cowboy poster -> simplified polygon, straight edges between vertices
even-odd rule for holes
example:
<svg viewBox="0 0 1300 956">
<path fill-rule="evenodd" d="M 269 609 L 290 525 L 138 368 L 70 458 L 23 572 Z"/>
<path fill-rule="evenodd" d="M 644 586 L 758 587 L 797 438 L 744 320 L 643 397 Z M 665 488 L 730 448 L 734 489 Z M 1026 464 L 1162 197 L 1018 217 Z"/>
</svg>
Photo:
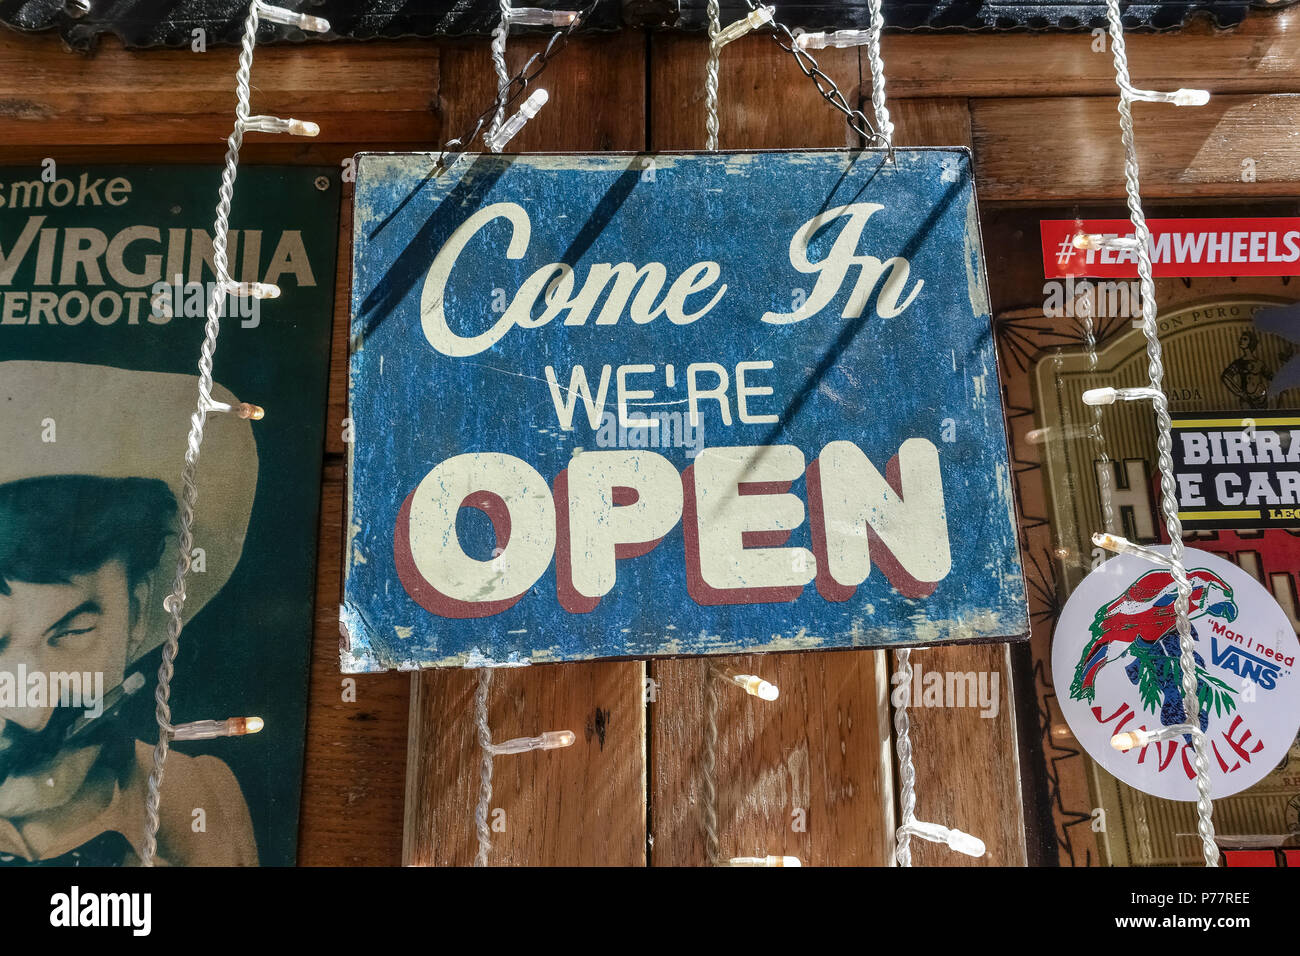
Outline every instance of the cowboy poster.
<svg viewBox="0 0 1300 956">
<path fill-rule="evenodd" d="M 157 862 L 166 865 L 287 865 L 295 862 L 339 187 L 330 169 L 243 168 L 231 220 L 229 263 L 234 280 L 276 283 L 284 292 L 279 300 L 227 298 L 214 282 L 211 233 L 219 170 L 208 167 L 74 167 L 51 164 L 0 169 L 0 622 L 0 865 L 136 865 L 144 832 L 146 787 L 158 736 L 153 695 L 169 614 L 164 606 L 176 568 L 181 474 L 190 422 L 198 397 L 197 360 L 209 295 L 225 299 L 212 398 L 220 403 L 255 403 L 266 410 L 262 421 L 209 413 L 201 455 L 183 629 L 171 692 L 172 723 L 243 716 L 260 718 L 265 728 L 254 736 L 174 743 L 162 787 Z"/>
</svg>

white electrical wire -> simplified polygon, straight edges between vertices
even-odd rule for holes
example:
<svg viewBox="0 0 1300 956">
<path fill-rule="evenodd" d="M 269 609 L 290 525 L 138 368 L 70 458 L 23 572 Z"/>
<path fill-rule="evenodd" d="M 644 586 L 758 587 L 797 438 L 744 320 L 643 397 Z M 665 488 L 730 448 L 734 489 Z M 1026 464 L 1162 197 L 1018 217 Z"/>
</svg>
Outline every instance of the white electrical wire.
<svg viewBox="0 0 1300 956">
<path fill-rule="evenodd" d="M 719 75 L 721 47 L 717 38 L 721 29 L 719 0 L 707 0 L 708 30 L 710 43 L 706 69 L 706 151 L 713 152 L 718 150 L 720 128 L 718 112 L 719 106 Z"/>
<path fill-rule="evenodd" d="M 181 739 L 177 732 L 213 722 L 205 721 L 174 727 L 171 723 L 170 690 L 183 622 L 186 578 L 190 568 L 194 515 L 198 494 L 196 476 L 208 412 L 232 412 L 244 418 L 261 419 L 262 409 L 246 404 L 235 406 L 212 400 L 214 356 L 227 296 L 234 295 L 262 298 L 279 296 L 279 289 L 269 283 L 235 282 L 228 273 L 228 244 L 229 220 L 240 151 L 246 130 L 314 136 L 320 131 L 314 123 L 271 116 L 250 116 L 251 68 L 259 20 L 264 17 L 268 22 L 294 26 L 310 32 L 327 33 L 331 28 L 327 20 L 254 0 L 248 7 L 236 75 L 236 118 L 227 146 L 212 237 L 214 288 L 208 299 L 203 343 L 200 350 L 197 406 L 191 420 L 181 478 L 177 561 L 172 590 L 163 603 L 170 616 L 155 691 L 155 714 L 159 735 L 147 784 L 145 831 L 141 855 L 141 866 L 154 866 L 160 822 L 159 810 L 165 765 L 172 739 Z"/>
<path fill-rule="evenodd" d="M 915 817 L 915 774 L 910 737 L 910 721 L 907 708 L 912 692 L 913 673 L 910 661 L 910 648 L 902 648 L 894 653 L 897 667 L 896 684 L 905 689 L 904 705 L 895 707 L 894 717 L 896 750 L 900 783 L 900 815 L 901 823 L 897 831 L 895 856 L 898 866 L 908 867 L 912 865 L 910 846 L 910 830 L 906 827 Z"/>
<path fill-rule="evenodd" d="M 1184 549 L 1173 475 L 1171 424 L 1163 383 L 1163 363 L 1156 319 L 1156 304 L 1149 245 L 1150 236 L 1140 199 L 1139 172 L 1131 109 L 1137 93 L 1131 85 L 1120 10 L 1118 0 L 1107 0 L 1107 15 L 1117 84 L 1120 94 L 1118 106 L 1123 146 L 1127 203 L 1135 236 L 1142 311 L 1142 327 L 1147 346 L 1149 378 L 1158 431 L 1157 444 L 1162 509 L 1170 542 L 1171 572 L 1176 585 L 1175 616 L 1181 654 L 1180 664 L 1186 723 L 1191 726 L 1196 776 L 1198 828 L 1206 867 L 1218 866 L 1219 852 L 1214 839 L 1208 759 L 1205 736 L 1200 727 L 1200 706 L 1197 694 L 1198 680 L 1188 611 L 1191 588 L 1183 562 Z"/>
<path fill-rule="evenodd" d="M 881 0 L 868 0 L 870 16 L 868 50 L 869 67 L 872 78 L 872 103 L 876 120 L 877 132 L 884 149 L 892 149 L 893 133 L 894 129 L 885 103 L 885 84 L 884 67 L 880 49 L 880 39 L 884 26 Z"/>
<path fill-rule="evenodd" d="M 704 687 L 705 703 L 704 747 L 702 757 L 703 804 L 705 820 L 706 858 L 710 866 L 717 866 L 720 861 L 716 767 L 719 698 L 718 687 L 720 678 L 712 664 L 706 664 Z"/>
<path fill-rule="evenodd" d="M 500 22 L 492 32 L 491 53 L 494 67 L 498 80 L 498 89 L 495 112 L 489 127 L 486 142 L 490 143 L 494 142 L 505 119 L 506 97 L 511 78 L 506 66 L 505 55 L 507 38 L 510 27 L 511 0 L 500 0 L 499 4 L 501 17 Z M 492 149 L 494 153 L 499 149 Z"/>
<path fill-rule="evenodd" d="M 492 790 L 493 754 L 491 733 L 488 716 L 488 703 L 492 674 L 492 668 L 483 667 L 478 670 L 474 708 L 477 738 L 481 751 L 479 797 L 475 813 L 478 847 L 475 863 L 476 867 L 487 867 L 490 848 L 490 830 L 488 819 Z"/>
<path fill-rule="evenodd" d="M 177 562 L 171 594 L 164 603 L 170 615 L 167 639 L 163 648 L 155 697 L 159 735 L 147 784 L 146 825 L 140 864 L 152 867 L 156 853 L 161 789 L 171 736 L 170 685 L 179 644 L 193 536 L 194 511 L 198 493 L 196 474 L 208 411 L 212 404 L 212 366 L 227 287 L 231 280 L 227 272 L 228 222 L 245 124 L 249 118 L 250 74 L 258 24 L 258 1 L 250 4 L 243 35 L 236 79 L 237 92 L 236 121 L 229 138 L 217 204 L 212 247 L 217 289 L 208 299 L 205 333 L 199 356 L 199 395 L 196 409 L 192 416 L 182 475 Z"/>
</svg>

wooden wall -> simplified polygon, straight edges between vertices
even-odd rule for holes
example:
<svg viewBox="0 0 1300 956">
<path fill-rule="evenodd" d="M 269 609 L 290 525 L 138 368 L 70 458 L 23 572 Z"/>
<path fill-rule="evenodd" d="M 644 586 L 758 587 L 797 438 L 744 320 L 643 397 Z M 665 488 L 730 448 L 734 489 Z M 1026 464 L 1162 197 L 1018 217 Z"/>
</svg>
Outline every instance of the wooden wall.
<svg viewBox="0 0 1300 956">
<path fill-rule="evenodd" d="M 506 809 L 507 831 L 495 835 L 493 863 L 699 865 L 705 858 L 699 779 L 704 662 L 685 660 L 548 665 L 496 674 L 490 720 L 499 739 L 557 728 L 574 730 L 579 742 L 569 750 L 497 759 L 493 807 Z M 472 813 L 477 754 L 469 725 L 474 676 L 466 671 L 357 677 L 356 701 L 344 703 L 338 666 L 346 310 L 350 253 L 349 185 L 341 230 L 300 857 L 305 864 L 468 863 L 473 857 Z M 780 702 L 768 704 L 725 689 L 720 717 L 718 767 L 722 855 L 793 854 L 807 864 L 887 863 L 896 799 L 888 699 L 890 662 L 877 652 L 824 652 L 735 659 L 726 663 L 762 674 L 781 686 Z M 1112 198 L 1122 195 L 1121 159 L 1110 56 L 1086 35 L 887 36 L 883 49 L 898 144 L 971 145 L 975 150 L 978 194 L 986 209 L 994 204 Z M 64 52 L 55 37 L 0 33 L 0 162 L 219 162 L 233 107 L 234 50 L 127 53 L 108 41 L 90 58 Z M 1177 35 L 1131 37 L 1129 51 L 1135 83 L 1152 88 L 1203 86 L 1218 94 L 1205 109 L 1138 106 L 1138 138 L 1147 197 L 1295 196 L 1300 175 L 1300 49 L 1294 42 L 1300 10 L 1256 14 L 1239 30 L 1218 35 L 1202 25 Z M 323 132 L 314 142 L 249 135 L 245 162 L 338 162 L 362 149 L 434 149 L 489 104 L 494 88 L 486 42 L 402 43 L 259 47 L 254 68 L 255 110 L 316 120 Z M 544 74 L 552 102 L 512 145 L 520 151 L 683 149 L 704 144 L 702 39 L 629 33 L 575 41 Z M 920 815 L 977 833 L 990 848 L 979 862 L 924 843 L 913 850 L 917 865 L 1020 865 L 1040 857 L 1023 824 L 1019 745 L 1008 647 L 985 646 L 920 650 L 913 662 L 926 670 L 997 671 L 1003 695 L 997 718 L 982 720 L 972 708 L 914 710 Z M 752 36 L 725 49 L 721 85 L 722 148 L 855 146 L 841 120 L 770 38 Z M 828 50 L 821 62 L 853 102 L 870 96 L 865 56 Z M 407 725 L 412 706 L 432 732 L 407 766 Z M 418 827 L 403 846 L 403 801 L 408 786 Z M 517 66 L 539 43 L 512 39 L 509 60 Z M 1255 181 L 1242 182 L 1243 159 L 1254 160 Z"/>
</svg>

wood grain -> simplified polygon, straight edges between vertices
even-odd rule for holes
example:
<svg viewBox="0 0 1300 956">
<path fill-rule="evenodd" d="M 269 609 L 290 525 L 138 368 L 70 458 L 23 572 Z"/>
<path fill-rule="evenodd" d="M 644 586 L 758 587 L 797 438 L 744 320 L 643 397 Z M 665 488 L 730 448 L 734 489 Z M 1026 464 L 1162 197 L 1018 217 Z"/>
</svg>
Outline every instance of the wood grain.
<svg viewBox="0 0 1300 956">
<path fill-rule="evenodd" d="M 326 425 L 326 452 L 323 474 L 321 519 L 318 545 L 317 586 L 300 831 L 299 859 L 300 865 L 397 865 L 400 861 L 407 731 L 409 676 L 397 673 L 365 675 L 344 679 L 339 672 L 339 609 L 342 589 L 343 513 L 345 505 L 345 468 L 341 421 L 345 413 L 351 241 L 351 183 L 343 184 Z"/>
<path fill-rule="evenodd" d="M 556 665 L 496 674 L 491 717 L 497 738 L 567 728 L 580 735 L 572 750 L 499 759 L 494 806 L 506 810 L 507 829 L 495 835 L 494 863 L 642 863 L 649 829 L 655 864 L 703 862 L 698 783 L 704 662 L 679 659 L 652 664 L 657 696 L 647 712 L 641 702 L 645 668 L 639 663 Z M 475 763 L 467 716 L 473 675 L 457 672 L 420 675 L 414 715 L 428 745 L 414 752 L 409 787 L 416 816 L 403 849 L 402 811 L 410 674 L 358 676 L 355 702 L 344 702 L 337 662 L 351 189 L 345 185 L 330 388 L 300 856 L 303 864 L 391 864 L 468 861 Z M 1089 35 L 888 35 L 883 46 L 898 145 L 972 142 L 982 203 L 1103 200 L 1122 196 L 1122 173 L 1110 54 L 1094 52 Z M 894 802 L 883 701 L 887 661 L 878 652 L 834 652 L 721 660 L 771 676 L 783 689 L 777 704 L 724 693 L 719 750 L 724 854 L 794 853 L 809 863 L 885 862 Z M 234 50 L 131 52 L 107 38 L 93 57 L 67 53 L 53 36 L 24 36 L 0 31 L 0 162 L 219 162 L 231 120 Z M 1207 108 L 1137 107 L 1145 197 L 1295 196 L 1300 164 L 1296 93 L 1300 91 L 1299 9 L 1257 13 L 1231 33 L 1196 25 L 1180 33 L 1129 37 L 1134 82 L 1159 89 L 1202 85 L 1217 94 Z M 429 149 L 462 132 L 491 100 L 493 83 L 486 43 L 411 41 L 258 48 L 255 70 L 255 109 L 320 122 L 317 141 L 250 136 L 242 162 L 338 163 L 358 150 Z M 704 137 L 704 43 L 697 37 L 631 34 L 578 40 L 540 77 L 552 102 L 510 147 L 526 150 L 700 148 Z M 1003 697 L 996 719 L 965 708 L 913 709 L 921 818 L 949 822 L 986 839 L 990 863 L 1020 863 L 1014 731 L 1005 648 L 928 648 L 913 657 L 928 670 L 999 672 Z M 727 149 L 858 145 L 842 119 L 770 39 L 754 35 L 727 47 L 722 57 L 722 146 Z M 864 105 L 859 51 L 821 51 L 817 57 L 853 104 Z M 943 849 L 916 843 L 917 864 L 958 865 L 969 862 Z M 512 66 L 538 49 L 537 40 L 511 40 Z M 793 807 L 807 803 L 807 832 L 791 830 Z M 1240 161 L 1255 159 L 1257 182 L 1242 183 Z"/>
<path fill-rule="evenodd" d="M 639 866 L 645 863 L 644 708 L 640 664 L 545 664 L 524 672 L 499 670 L 493 677 L 488 718 L 496 741 L 537 734 L 545 730 L 572 730 L 578 738 L 572 748 L 495 757 L 490 821 L 503 829 L 492 834 L 490 865 L 602 865 Z M 458 670 L 411 675 L 411 716 L 406 795 L 405 865 L 471 865 L 478 847 L 473 816 L 478 799 L 480 755 L 472 717 L 477 673 Z"/>
<path fill-rule="evenodd" d="M 913 866 L 1025 866 L 1026 854 L 1016 718 L 1008 644 L 922 648 L 914 650 L 911 656 L 915 682 L 921 672 L 943 674 L 946 706 L 912 706 L 909 711 L 916 777 L 917 819 L 945 824 L 975 835 L 986 843 L 987 853 L 978 860 L 952 851 L 944 846 L 917 839 L 912 840 Z M 969 688 L 971 678 L 991 690 L 994 673 L 997 677 L 997 707 L 991 714 L 956 695 L 959 675 L 966 675 L 962 688 Z M 946 694 L 951 674 L 954 692 L 950 700 Z"/>
<path fill-rule="evenodd" d="M 845 124 L 843 116 L 825 102 L 812 82 L 800 70 L 792 55 L 781 50 L 769 35 L 749 35 L 724 47 L 720 61 L 719 83 L 720 149 L 750 148 L 844 147 L 859 145 L 857 135 Z M 705 142 L 705 79 L 708 42 L 697 36 L 655 34 L 652 38 L 653 53 L 650 85 L 651 147 L 658 150 L 703 149 Z M 857 106 L 859 69 L 856 49 L 816 51 L 819 64 L 840 88 L 849 103 Z"/>
<path fill-rule="evenodd" d="M 588 864 L 643 865 L 646 857 L 644 664 L 640 662 L 578 663 L 498 670 L 493 679 L 490 712 L 494 741 L 568 728 L 579 736 L 570 749 L 495 758 L 492 808 L 505 810 L 505 832 L 493 833 L 492 865 Z M 473 814 L 477 801 L 478 755 L 472 716 L 475 675 L 472 671 L 444 670 L 413 674 L 404 862 L 415 865 L 472 863 L 476 847 Z M 638 34 L 626 34 L 599 41 L 577 40 L 539 82 L 551 93 L 549 106 L 509 145 L 511 150 L 643 149 L 645 129 L 644 42 Z M 495 81 L 486 44 L 458 44 L 443 49 L 438 108 L 452 136 L 469 127 L 494 94 Z M 536 41 L 511 42 L 507 59 L 514 71 L 537 49 Z"/>
<path fill-rule="evenodd" d="M 1088 33 L 999 33 L 972 35 L 918 33 L 885 36 L 881 45 L 890 97 L 998 97 L 1108 95 L 1114 94 L 1114 68 L 1109 46 Z M 1242 25 L 1228 32 L 1197 21 L 1176 34 L 1130 34 L 1125 40 L 1134 83 L 1139 87 L 1170 90 L 1182 87 L 1206 88 L 1217 94 L 1300 92 L 1300 47 L 1292 39 L 1300 25 L 1300 8 L 1270 11 L 1254 10 Z"/>
<path fill-rule="evenodd" d="M 312 651 L 299 852 L 299 865 L 398 865 L 400 857 L 409 675 L 395 673 L 357 676 L 354 700 L 344 700 L 344 681 L 338 668 L 341 539 L 343 494 L 343 464 L 335 456 L 326 462 L 323 486 L 314 637 Z"/>
<path fill-rule="evenodd" d="M 64 52 L 54 34 L 19 35 L 6 31 L 0 34 L 0 142 L 22 142 L 35 138 L 49 146 L 90 142 L 108 144 L 147 142 L 171 144 L 221 142 L 228 136 L 233 114 L 237 49 L 215 48 L 205 53 L 170 50 L 131 52 L 107 36 L 93 57 Z M 322 141 L 347 142 L 362 140 L 427 141 L 435 128 L 431 108 L 438 70 L 438 47 L 432 43 L 410 42 L 383 44 L 316 45 L 307 50 L 295 45 L 258 47 L 253 66 L 253 111 L 310 119 L 322 126 Z"/>
<path fill-rule="evenodd" d="M 793 855 L 804 865 L 883 865 L 889 860 L 894 826 L 889 724 L 883 655 L 869 650 L 727 657 L 711 662 L 744 673 L 760 675 L 780 687 L 780 699 L 769 703 L 750 696 L 730 682 L 720 681 L 716 775 L 720 857 Z M 704 748 L 704 686 L 710 662 L 696 658 L 652 662 L 655 698 L 650 708 L 652 732 L 652 863 L 661 867 L 707 864 L 701 760 Z"/>
<path fill-rule="evenodd" d="M 892 99 L 887 103 L 895 129 L 894 142 L 896 146 L 970 146 L 972 139 L 968 102 L 964 99 L 918 98 L 914 99 Z"/>
<path fill-rule="evenodd" d="M 1134 109 L 1143 198 L 1295 196 L 1300 178 L 1300 130 L 1294 120 L 1300 108 L 1300 94 L 1216 96 L 1204 107 L 1182 108 L 1161 104 L 1137 104 Z M 977 164 L 977 182 L 980 200 L 1081 200 L 1124 196 L 1123 159 L 1115 97 L 972 99 L 971 114 Z M 1254 159 L 1256 182 L 1242 182 L 1242 160 Z"/>
</svg>

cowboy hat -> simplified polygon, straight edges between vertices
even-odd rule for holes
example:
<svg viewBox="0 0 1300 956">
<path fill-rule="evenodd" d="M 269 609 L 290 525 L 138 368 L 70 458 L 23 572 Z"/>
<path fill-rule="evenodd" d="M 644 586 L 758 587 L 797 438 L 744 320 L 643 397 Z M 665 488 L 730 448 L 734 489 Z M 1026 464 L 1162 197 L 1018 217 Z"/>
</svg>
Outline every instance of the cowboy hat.
<svg viewBox="0 0 1300 956">
<path fill-rule="evenodd" d="M 165 482 L 179 503 L 187 437 L 198 394 L 197 376 L 63 362 L 7 361 L 0 366 L 0 486 L 25 479 L 58 476 L 155 479 Z M 197 474 L 198 495 L 193 524 L 194 547 L 204 549 L 205 569 L 188 574 L 183 618 L 187 622 L 225 586 L 241 556 L 251 514 L 258 473 L 257 451 L 250 423 L 233 415 L 209 414 Z M 146 637 L 133 656 L 137 658 L 164 642 L 168 615 L 161 603 L 170 590 L 176 563 L 176 538 L 172 536 L 157 567 L 151 572 Z M 214 384 L 213 399 L 237 405 L 238 401 L 227 389 Z"/>
</svg>

